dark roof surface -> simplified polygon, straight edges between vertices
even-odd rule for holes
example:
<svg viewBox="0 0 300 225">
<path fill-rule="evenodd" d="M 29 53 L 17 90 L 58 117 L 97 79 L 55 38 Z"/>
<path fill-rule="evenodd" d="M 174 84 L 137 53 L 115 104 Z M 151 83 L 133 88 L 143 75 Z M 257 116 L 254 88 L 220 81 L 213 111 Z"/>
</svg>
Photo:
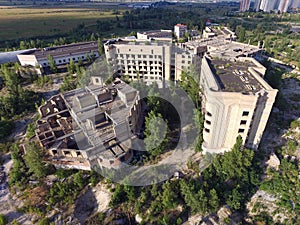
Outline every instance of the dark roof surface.
<svg viewBox="0 0 300 225">
<path fill-rule="evenodd" d="M 208 59 L 209 64 L 222 91 L 235 92 L 256 92 L 263 88 L 262 87 L 258 80 L 248 71 L 248 67 L 255 67 L 255 64 L 249 61 L 245 62 L 238 62 L 240 61 L 233 62 L 228 60 L 218 59 Z"/>
<path fill-rule="evenodd" d="M 95 52 L 98 51 L 98 46 L 97 42 L 80 42 L 82 43 L 78 43 L 65 45 L 53 47 L 45 48 L 23 53 L 24 55 L 28 54 L 37 56 L 36 57 L 38 61 L 39 60 L 47 59 L 47 56 L 50 55 L 55 58 L 60 57 L 73 56 L 71 55 L 84 54 L 93 51 Z"/>
</svg>

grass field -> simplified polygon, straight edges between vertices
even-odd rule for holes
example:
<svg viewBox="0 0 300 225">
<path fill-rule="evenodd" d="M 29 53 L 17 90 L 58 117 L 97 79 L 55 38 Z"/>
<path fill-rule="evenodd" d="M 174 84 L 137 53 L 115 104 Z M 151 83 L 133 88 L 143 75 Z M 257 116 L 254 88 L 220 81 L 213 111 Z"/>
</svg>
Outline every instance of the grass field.
<svg viewBox="0 0 300 225">
<path fill-rule="evenodd" d="M 0 7 L 0 41 L 8 40 L 29 38 L 43 36 L 50 36 L 67 33 L 81 23 L 85 23 L 86 26 L 91 26 L 95 25 L 98 19 L 105 19 L 116 18 L 112 10 L 105 9 L 79 8 L 30 8 L 8 7 Z"/>
</svg>

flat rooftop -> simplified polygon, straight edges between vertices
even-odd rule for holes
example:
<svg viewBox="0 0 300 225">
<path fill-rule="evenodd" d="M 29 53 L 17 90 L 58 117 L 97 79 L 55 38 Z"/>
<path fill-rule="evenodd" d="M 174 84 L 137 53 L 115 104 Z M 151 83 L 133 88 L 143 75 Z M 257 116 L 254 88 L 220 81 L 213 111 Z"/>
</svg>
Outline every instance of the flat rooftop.
<svg viewBox="0 0 300 225">
<path fill-rule="evenodd" d="M 162 41 L 157 40 L 153 41 L 140 39 L 131 40 L 120 39 L 116 40 L 111 40 L 105 43 L 106 46 L 113 45 L 139 45 L 144 46 L 170 46 L 171 44 L 171 43 L 164 41 L 160 40 Z"/>
<path fill-rule="evenodd" d="M 153 30 L 149 31 L 139 32 L 141 34 L 148 35 L 148 37 L 157 38 L 164 38 L 162 37 L 172 38 L 172 31 L 162 30 Z"/>
<path fill-rule="evenodd" d="M 49 54 L 54 58 L 70 56 L 71 58 L 73 54 L 84 54 L 88 52 L 94 51 L 94 52 L 98 51 L 98 46 L 97 42 L 93 41 L 94 42 L 83 42 L 65 45 L 53 47 L 50 47 L 31 51 L 20 54 L 23 55 L 35 55 L 38 60 L 41 60 L 46 59 Z"/>
<path fill-rule="evenodd" d="M 251 55 L 259 51 L 260 50 L 259 47 L 253 45 L 249 45 L 237 42 L 232 41 L 226 41 L 222 42 L 216 41 L 208 44 L 208 48 L 211 48 L 211 50 L 209 49 L 210 54 L 216 55 L 220 55 L 222 57 L 236 57 L 244 55 L 244 56 Z"/>
<path fill-rule="evenodd" d="M 263 88 L 259 81 L 249 72 L 248 67 L 257 67 L 251 62 L 238 62 L 240 61 L 233 62 L 228 60 L 218 59 L 207 59 L 207 60 L 214 75 L 222 91 L 231 92 L 250 92 L 255 93 Z"/>
</svg>

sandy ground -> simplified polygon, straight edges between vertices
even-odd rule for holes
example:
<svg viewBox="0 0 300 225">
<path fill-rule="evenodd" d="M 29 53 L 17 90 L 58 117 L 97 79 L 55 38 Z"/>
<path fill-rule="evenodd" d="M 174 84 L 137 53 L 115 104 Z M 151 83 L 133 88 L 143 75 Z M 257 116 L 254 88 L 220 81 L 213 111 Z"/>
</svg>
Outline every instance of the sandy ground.
<svg viewBox="0 0 300 225">
<path fill-rule="evenodd" d="M 6 178 L 6 182 L 0 185 L 0 213 L 6 216 L 7 217 L 9 222 L 10 222 L 15 219 L 18 222 L 23 225 L 28 225 L 32 224 L 30 215 L 17 212 L 16 208 L 21 206 L 22 203 L 14 199 L 13 198 L 9 191 L 8 186 L 8 178 Z M 13 164 L 13 163 L 10 157 L 10 154 L 7 154 L 3 156 L 4 162 L 3 167 L 4 165 L 4 170 L 6 174 L 7 175 L 11 168 Z"/>
<path fill-rule="evenodd" d="M 81 224 L 84 224 L 84 221 L 91 215 L 97 212 L 103 212 L 109 209 L 109 204 L 111 197 L 111 192 L 107 189 L 105 185 L 101 183 L 99 183 L 96 187 L 90 188 L 92 187 L 88 187 L 85 193 L 77 200 L 74 212 L 75 217 L 79 220 Z"/>
</svg>

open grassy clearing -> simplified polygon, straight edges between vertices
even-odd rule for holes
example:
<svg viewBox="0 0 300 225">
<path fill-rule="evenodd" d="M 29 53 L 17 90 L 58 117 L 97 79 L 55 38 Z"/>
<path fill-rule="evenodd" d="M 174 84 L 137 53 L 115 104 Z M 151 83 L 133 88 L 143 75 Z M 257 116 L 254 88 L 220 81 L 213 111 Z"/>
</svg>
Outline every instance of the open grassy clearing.
<svg viewBox="0 0 300 225">
<path fill-rule="evenodd" d="M 2 7 L 0 10 L 0 40 L 5 40 L 29 38 L 39 36 L 49 36 L 66 33 L 70 31 L 81 23 L 83 23 L 87 26 L 91 26 L 95 25 L 97 20 L 116 18 L 112 11 L 105 9 L 77 8 L 30 8 Z"/>
</svg>

